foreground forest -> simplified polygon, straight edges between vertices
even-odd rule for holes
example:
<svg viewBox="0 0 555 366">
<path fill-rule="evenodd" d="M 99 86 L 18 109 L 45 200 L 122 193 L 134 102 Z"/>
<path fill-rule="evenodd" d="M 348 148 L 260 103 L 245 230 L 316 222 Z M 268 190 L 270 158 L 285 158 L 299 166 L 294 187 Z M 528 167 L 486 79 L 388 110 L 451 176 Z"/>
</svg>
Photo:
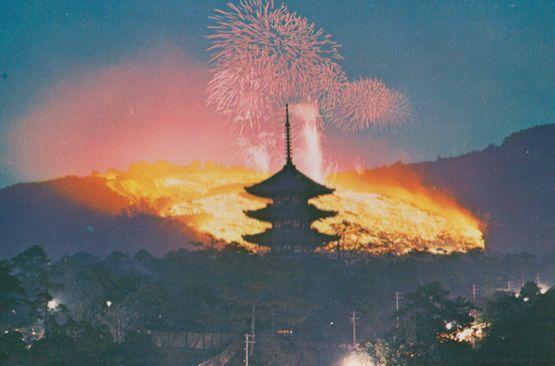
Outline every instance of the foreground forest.
<svg viewBox="0 0 555 366">
<path fill-rule="evenodd" d="M 555 293 L 545 285 L 555 280 L 555 256 L 535 257 L 527 254 L 495 256 L 479 252 L 441 256 L 414 254 L 405 256 L 357 257 L 347 262 L 324 256 L 257 256 L 229 246 L 224 250 L 173 251 L 160 258 L 143 251 L 131 257 L 118 251 L 101 258 L 82 252 L 52 262 L 41 247 L 35 246 L 0 264 L 0 365 L 193 365 L 218 354 L 226 354 L 230 365 L 241 365 L 243 335 L 251 330 L 253 318 L 256 342 L 250 361 L 255 365 L 334 365 L 345 355 L 352 340 L 351 312 L 356 311 L 358 349 L 371 355 L 377 365 L 555 365 Z M 179 347 L 167 339 L 186 333 L 203 335 L 202 347 Z M 207 334 L 220 340 L 216 346 L 204 347 Z"/>
</svg>

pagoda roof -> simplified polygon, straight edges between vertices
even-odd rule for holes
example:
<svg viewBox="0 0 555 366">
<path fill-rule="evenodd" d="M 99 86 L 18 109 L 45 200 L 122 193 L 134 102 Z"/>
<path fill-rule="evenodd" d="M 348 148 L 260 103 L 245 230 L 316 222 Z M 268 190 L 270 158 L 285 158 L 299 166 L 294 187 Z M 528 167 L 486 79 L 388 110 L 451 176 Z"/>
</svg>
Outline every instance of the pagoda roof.
<svg viewBox="0 0 555 366">
<path fill-rule="evenodd" d="M 333 193 L 334 189 L 325 186 L 316 182 L 308 177 L 298 170 L 292 162 L 288 161 L 280 171 L 260 183 L 245 187 L 247 192 L 256 196 L 267 198 L 272 198 L 282 196 L 289 196 L 296 195 L 309 198 Z"/>
<path fill-rule="evenodd" d="M 286 220 L 284 219 L 292 220 L 313 221 L 334 216 L 338 213 L 335 211 L 323 210 L 318 208 L 312 204 L 305 204 L 299 204 L 281 207 L 280 205 L 271 204 L 261 209 L 255 210 L 245 211 L 245 214 L 250 217 L 258 220 L 270 222 L 276 220 Z"/>
<path fill-rule="evenodd" d="M 290 243 L 309 244 L 312 246 L 320 246 L 329 242 L 338 240 L 339 236 L 321 233 L 315 230 L 307 228 L 284 228 L 276 229 L 272 228 L 260 233 L 249 235 L 243 235 L 243 238 L 247 241 L 253 243 L 272 247 L 285 245 Z"/>
</svg>

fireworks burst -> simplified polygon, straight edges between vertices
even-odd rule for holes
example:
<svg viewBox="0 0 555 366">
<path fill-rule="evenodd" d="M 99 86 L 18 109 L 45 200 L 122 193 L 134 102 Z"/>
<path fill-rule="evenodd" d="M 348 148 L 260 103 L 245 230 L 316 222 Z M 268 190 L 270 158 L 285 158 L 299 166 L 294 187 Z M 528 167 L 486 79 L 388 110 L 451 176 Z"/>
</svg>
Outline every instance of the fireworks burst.
<svg viewBox="0 0 555 366">
<path fill-rule="evenodd" d="M 400 92 L 390 89 L 381 81 L 374 79 L 362 79 L 357 81 L 347 83 L 338 102 L 331 111 L 332 119 L 333 123 L 337 126 L 348 132 L 354 132 L 365 129 L 371 126 L 375 126 L 384 127 L 392 125 L 397 125 L 406 121 L 410 114 L 410 110 L 408 102 L 405 96 Z"/>
<path fill-rule="evenodd" d="M 237 6 L 230 3 L 227 10 L 216 10 L 217 15 L 211 18 L 217 23 L 209 28 L 215 32 L 208 37 L 213 42 L 209 50 L 212 54 L 211 62 L 213 66 L 214 75 L 208 86 L 208 104 L 232 121 L 251 124 L 255 126 L 268 121 L 269 111 L 281 109 L 286 102 L 295 102 L 322 99 L 326 104 L 339 96 L 339 85 L 346 80 L 343 70 L 335 61 L 340 59 L 339 46 L 323 29 L 317 29 L 314 24 L 292 12 L 283 4 L 277 6 L 273 0 L 241 0 Z"/>
<path fill-rule="evenodd" d="M 210 18 L 215 22 L 209 27 L 212 32 L 208 37 L 212 43 L 208 50 L 211 54 L 210 62 L 213 74 L 207 88 L 207 103 L 234 125 L 239 132 L 237 143 L 240 153 L 250 167 L 267 171 L 276 159 L 275 147 L 280 140 L 280 134 L 275 132 L 277 127 L 281 129 L 280 117 L 285 104 L 290 103 L 297 110 L 298 118 L 302 123 L 293 125 L 302 131 L 299 137 L 303 139 L 300 163 L 313 179 L 321 181 L 329 167 L 324 161 L 322 143 L 325 131 L 323 121 L 330 121 L 346 131 L 355 132 L 373 125 L 383 126 L 400 123 L 408 117 L 408 104 L 403 94 L 389 89 L 380 81 L 369 79 L 349 82 L 344 71 L 338 62 L 342 58 L 339 52 L 340 46 L 322 29 L 295 13 L 282 3 L 278 5 L 274 0 L 241 0 L 236 4 L 228 3 L 226 10 L 216 9 L 216 15 Z"/>
</svg>

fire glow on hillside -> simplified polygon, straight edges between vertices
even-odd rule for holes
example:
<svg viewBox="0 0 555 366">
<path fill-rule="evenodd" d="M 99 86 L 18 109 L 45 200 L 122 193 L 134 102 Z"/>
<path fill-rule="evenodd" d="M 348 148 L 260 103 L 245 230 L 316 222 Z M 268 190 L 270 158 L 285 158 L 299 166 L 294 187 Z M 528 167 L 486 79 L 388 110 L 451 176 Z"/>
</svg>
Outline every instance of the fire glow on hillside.
<svg viewBox="0 0 555 366">
<path fill-rule="evenodd" d="M 403 168 L 385 172 L 375 171 L 339 173 L 327 177 L 326 185 L 336 188 L 335 195 L 323 198 L 316 198 L 313 203 L 321 208 L 338 211 L 338 216 L 313 224 L 321 232 L 334 233 L 334 227 L 346 222 L 363 230 L 356 238 L 349 234 L 345 235 L 343 244 L 345 249 L 352 249 L 379 254 L 386 253 L 403 254 L 413 250 L 437 253 L 465 252 L 469 250 L 485 248 L 480 221 L 448 195 L 425 188 L 415 174 Z M 264 179 L 268 174 L 242 168 L 230 168 L 209 164 L 194 164 L 183 167 L 174 166 L 167 163 L 147 164 L 133 164 L 127 172 L 111 170 L 103 174 L 110 188 L 136 203 L 146 202 L 162 216 L 177 218 L 197 231 L 227 242 L 236 242 L 254 251 L 262 249 L 242 240 L 242 234 L 260 232 L 268 225 L 249 218 L 243 214 L 243 210 L 262 208 L 267 203 L 246 193 L 243 187 Z M 327 250 L 334 250 L 331 245 Z"/>
</svg>

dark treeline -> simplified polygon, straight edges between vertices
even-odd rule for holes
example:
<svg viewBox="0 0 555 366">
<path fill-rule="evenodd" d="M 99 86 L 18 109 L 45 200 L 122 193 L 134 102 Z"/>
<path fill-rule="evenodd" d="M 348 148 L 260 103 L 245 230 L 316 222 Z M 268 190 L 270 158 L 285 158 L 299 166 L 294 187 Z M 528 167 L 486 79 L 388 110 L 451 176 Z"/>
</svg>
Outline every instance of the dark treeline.
<svg viewBox="0 0 555 366">
<path fill-rule="evenodd" d="M 363 257 L 347 263 L 323 256 L 257 256 L 231 246 L 219 252 L 208 250 L 171 252 L 163 257 L 155 257 L 142 250 L 132 257 L 117 251 L 102 259 L 82 252 L 52 262 L 41 247 L 35 246 L 0 264 L 0 364 L 19 365 L 187 365 L 220 352 L 229 352 L 232 365 L 241 364 L 243 335 L 250 331 L 254 320 L 256 342 L 251 359 L 251 365 L 331 365 L 345 354 L 346 345 L 352 342 L 351 315 L 356 310 L 358 343 L 374 357 L 378 365 L 551 365 L 555 362 L 555 293 L 535 284 L 551 283 L 555 277 L 555 256 L 536 257 L 526 254 L 494 256 L 478 252 L 448 255 L 412 254 L 405 256 Z M 184 333 L 225 335 L 225 342 L 209 352 L 186 356 L 177 364 L 172 342 L 161 342 L 161 336 Z M 458 335 L 473 324 L 488 324 L 483 330 L 485 336 L 471 343 L 457 340 Z"/>
</svg>

